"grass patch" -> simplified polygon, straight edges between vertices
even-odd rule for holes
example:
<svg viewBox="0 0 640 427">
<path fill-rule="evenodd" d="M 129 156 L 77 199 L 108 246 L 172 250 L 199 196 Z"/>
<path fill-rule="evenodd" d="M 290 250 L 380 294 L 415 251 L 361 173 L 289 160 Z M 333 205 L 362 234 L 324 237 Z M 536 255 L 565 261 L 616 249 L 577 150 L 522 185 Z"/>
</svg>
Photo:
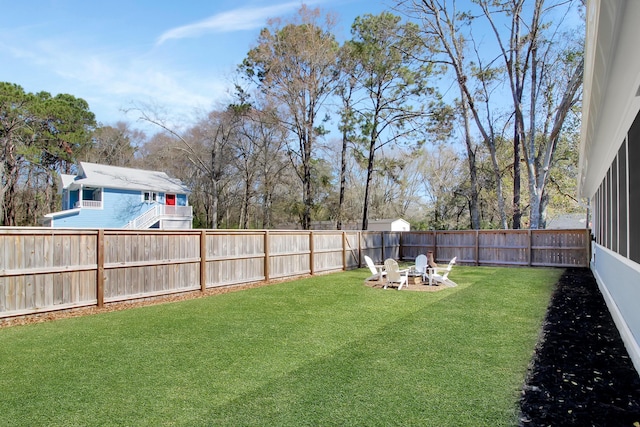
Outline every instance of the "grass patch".
<svg viewBox="0 0 640 427">
<path fill-rule="evenodd" d="M 433 293 L 373 289 L 362 285 L 366 270 L 350 271 L 198 299 L 0 330 L 0 425 L 20 426 L 129 425 L 143 426 L 246 425 L 359 425 L 506 426 L 515 424 L 518 397 L 554 284 L 563 270 L 539 269 L 476 268 L 456 266 L 451 276 L 460 286 Z"/>
</svg>

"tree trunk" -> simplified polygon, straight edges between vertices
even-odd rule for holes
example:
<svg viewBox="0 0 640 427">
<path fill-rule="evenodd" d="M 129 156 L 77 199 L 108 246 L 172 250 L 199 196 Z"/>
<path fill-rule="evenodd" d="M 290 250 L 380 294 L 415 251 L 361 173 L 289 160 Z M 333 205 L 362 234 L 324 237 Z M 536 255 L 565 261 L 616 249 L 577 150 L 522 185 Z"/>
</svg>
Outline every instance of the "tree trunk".
<svg viewBox="0 0 640 427">
<path fill-rule="evenodd" d="M 345 195 L 346 187 L 346 159 L 347 145 L 348 139 L 346 127 L 343 131 L 342 138 L 341 163 L 340 178 L 339 201 L 338 206 L 337 219 L 336 226 L 337 230 L 342 230 L 343 212 L 343 207 Z"/>
<path fill-rule="evenodd" d="M 370 188 L 373 176 L 374 171 L 374 167 L 375 145 L 377 138 L 377 121 L 374 121 L 374 124 L 372 130 L 369 149 L 369 156 L 367 166 L 367 174 L 365 186 L 365 191 L 363 212 L 362 225 L 362 230 L 368 230 L 368 212 L 369 198 Z"/>
<path fill-rule="evenodd" d="M 241 216 L 240 229 L 248 229 L 248 216 L 250 193 L 250 183 L 249 177 L 245 177 L 245 182 L 243 194 L 243 198 L 241 212 Z"/>
<path fill-rule="evenodd" d="M 516 127 L 514 130 L 514 138 L 513 147 L 514 153 L 513 162 L 513 212 L 512 229 L 521 229 L 521 216 L 522 216 L 520 204 L 521 183 L 520 160 L 520 148 L 519 133 Z"/>
<path fill-rule="evenodd" d="M 480 229 L 481 224 L 478 206 L 478 187 L 477 170 L 475 149 L 474 148 L 470 133 L 470 125 L 468 113 L 468 104 L 465 98 L 465 93 L 461 90 L 463 98 L 462 104 L 461 102 L 464 127 L 465 131 L 465 142 L 467 153 L 467 160 L 469 165 L 470 181 L 469 207 L 471 224 L 472 229 Z"/>
<path fill-rule="evenodd" d="M 503 194 L 502 179 L 497 157 L 496 152 L 495 142 L 492 140 L 489 144 L 490 153 L 491 157 L 495 180 L 496 180 L 496 195 L 498 204 L 500 219 L 500 227 L 507 230 L 508 226 L 505 208 L 505 202 Z"/>
<path fill-rule="evenodd" d="M 211 210 L 210 208 L 211 221 L 210 225 L 211 229 L 217 229 L 218 227 L 218 185 L 217 181 L 213 178 L 211 185 Z"/>
<path fill-rule="evenodd" d="M 271 219 L 271 212 L 272 196 L 270 190 L 264 193 L 264 198 L 262 228 L 267 229 L 272 228 Z"/>
<path fill-rule="evenodd" d="M 311 141 L 313 129 L 311 127 L 314 121 L 313 117 L 309 117 L 307 121 L 307 127 L 302 141 L 303 145 L 303 205 L 302 228 L 308 231 L 311 227 L 311 210 L 313 202 L 311 164 L 311 153 L 312 141 Z"/>
<path fill-rule="evenodd" d="M 375 145 L 378 138 L 378 120 L 377 109 L 374 117 L 370 135 L 369 146 L 369 153 L 367 165 L 367 175 L 365 185 L 365 191 L 362 224 L 362 230 L 368 230 L 368 210 L 370 194 L 370 189 L 374 171 L 375 149 Z M 379 96 L 378 101 L 377 105 L 379 105 Z"/>
</svg>

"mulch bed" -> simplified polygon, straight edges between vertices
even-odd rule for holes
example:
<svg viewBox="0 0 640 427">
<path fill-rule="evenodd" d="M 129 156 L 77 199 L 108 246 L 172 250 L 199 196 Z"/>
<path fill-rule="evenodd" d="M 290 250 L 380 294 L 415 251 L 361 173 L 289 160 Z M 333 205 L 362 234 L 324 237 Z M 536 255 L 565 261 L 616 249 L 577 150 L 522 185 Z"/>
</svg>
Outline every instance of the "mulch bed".
<svg viewBox="0 0 640 427">
<path fill-rule="evenodd" d="M 640 378 L 631 361 L 590 270 L 584 269 L 567 269 L 558 284 L 551 300 L 542 334 L 529 374 L 522 392 L 520 426 L 631 426 L 640 427 Z"/>
</svg>

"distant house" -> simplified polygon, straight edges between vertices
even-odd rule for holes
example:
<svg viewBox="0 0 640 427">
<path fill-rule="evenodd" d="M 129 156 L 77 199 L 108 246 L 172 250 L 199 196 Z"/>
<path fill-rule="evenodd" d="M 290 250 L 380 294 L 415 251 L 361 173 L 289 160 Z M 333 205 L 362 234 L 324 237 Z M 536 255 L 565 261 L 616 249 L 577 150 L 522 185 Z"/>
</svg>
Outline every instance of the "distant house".
<svg viewBox="0 0 640 427">
<path fill-rule="evenodd" d="M 547 222 L 545 229 L 574 229 L 589 228 L 587 225 L 587 219 L 585 213 L 575 213 L 571 214 L 550 215 Z"/>
<path fill-rule="evenodd" d="M 403 219 L 383 219 L 381 220 L 370 220 L 368 223 L 368 231 L 410 231 L 410 223 Z"/>
<path fill-rule="evenodd" d="M 192 208 L 188 204 L 189 189 L 179 180 L 170 178 L 166 173 L 162 172 L 111 166 L 84 162 L 80 162 L 77 175 L 61 174 L 59 187 L 62 194 L 62 211 L 45 215 L 43 225 L 51 227 L 106 228 L 122 228 L 139 229 L 150 228 L 173 229 L 189 229 L 192 225 Z"/>
<path fill-rule="evenodd" d="M 403 219 L 383 219 L 381 220 L 372 220 L 368 221 L 368 231 L 410 231 L 410 223 Z M 336 230 L 336 220 L 332 221 L 312 221 L 310 229 L 313 230 Z M 362 230 L 362 222 L 358 220 L 343 221 L 341 230 Z M 284 223 L 277 226 L 278 229 L 300 229 L 300 223 Z"/>
</svg>

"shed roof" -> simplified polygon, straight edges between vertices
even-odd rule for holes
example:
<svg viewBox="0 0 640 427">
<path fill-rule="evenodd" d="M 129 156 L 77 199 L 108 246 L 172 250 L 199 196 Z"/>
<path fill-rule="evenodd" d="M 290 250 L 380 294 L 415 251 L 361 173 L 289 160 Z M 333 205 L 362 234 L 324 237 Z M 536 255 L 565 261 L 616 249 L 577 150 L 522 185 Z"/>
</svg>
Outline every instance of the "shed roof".
<svg viewBox="0 0 640 427">
<path fill-rule="evenodd" d="M 118 189 L 148 191 L 171 193 L 190 193 L 190 191 L 179 179 L 171 178 L 164 172 L 113 166 L 84 162 L 80 162 L 78 169 L 78 175 L 71 180 L 72 176 L 66 175 L 61 176 L 62 183 L 64 188 L 74 189 L 82 186 L 87 187 L 114 188 Z"/>
</svg>

